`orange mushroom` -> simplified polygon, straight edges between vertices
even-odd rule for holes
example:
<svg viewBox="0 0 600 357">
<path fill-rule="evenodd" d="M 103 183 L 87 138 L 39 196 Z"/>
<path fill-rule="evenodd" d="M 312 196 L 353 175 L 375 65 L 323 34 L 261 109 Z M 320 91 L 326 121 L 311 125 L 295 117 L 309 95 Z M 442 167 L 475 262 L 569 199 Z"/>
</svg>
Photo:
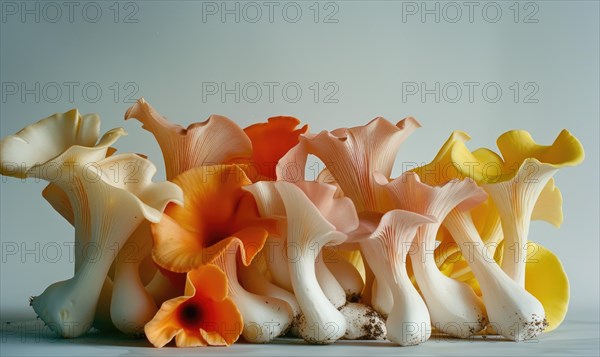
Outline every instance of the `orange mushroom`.
<svg viewBox="0 0 600 357">
<path fill-rule="evenodd" d="M 175 337 L 177 347 L 189 347 L 213 345 L 224 346 L 230 345 L 236 341 L 242 332 L 242 317 L 236 306 L 228 296 L 228 288 L 226 274 L 215 265 L 207 264 L 189 272 L 187 276 L 188 287 L 190 291 L 189 295 L 175 298 L 165 302 L 152 320 L 145 325 L 145 332 L 148 339 L 155 347 L 163 347 Z"/>
<path fill-rule="evenodd" d="M 269 233 L 277 233 L 277 220 L 261 218 L 252 194 L 241 188 L 251 183 L 241 167 L 236 165 L 216 165 L 193 168 L 174 178 L 173 182 L 180 186 L 184 193 L 184 206 L 169 205 L 160 223 L 151 225 L 154 244 L 152 255 L 157 265 L 174 272 L 187 272 L 197 268 L 201 265 L 213 262 L 236 239 L 241 242 L 240 248 L 244 264 L 248 265 L 256 254 L 261 250 Z"/>
<path fill-rule="evenodd" d="M 301 121 L 293 117 L 285 116 L 270 117 L 267 123 L 260 123 L 254 124 L 244 129 L 245 133 L 250 139 L 252 143 L 252 159 L 256 173 L 252 178 L 254 182 L 267 180 L 272 181 L 277 180 L 276 167 L 281 158 L 299 143 L 299 136 L 307 132 L 309 125 L 305 125 L 298 129 L 297 128 Z"/>
</svg>

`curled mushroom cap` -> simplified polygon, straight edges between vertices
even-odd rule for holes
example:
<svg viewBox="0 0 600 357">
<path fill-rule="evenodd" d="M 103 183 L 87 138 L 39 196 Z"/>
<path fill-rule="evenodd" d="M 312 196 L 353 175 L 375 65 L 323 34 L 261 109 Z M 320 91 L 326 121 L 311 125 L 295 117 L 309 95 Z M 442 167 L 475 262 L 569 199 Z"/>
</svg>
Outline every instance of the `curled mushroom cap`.
<svg viewBox="0 0 600 357">
<path fill-rule="evenodd" d="M 236 341 L 242 332 L 242 316 L 234 303 L 228 295 L 227 280 L 225 273 L 213 264 L 206 264 L 199 267 L 187 273 L 188 293 L 184 296 L 175 298 L 164 302 L 154 318 L 145 325 L 145 334 L 149 341 L 156 347 L 163 347 L 175 337 L 177 347 L 188 347 L 214 345 L 230 345 Z"/>
<path fill-rule="evenodd" d="M 167 179 L 172 180 L 178 175 L 192 168 L 209 165 L 226 164 L 249 160 L 252 154 L 252 145 L 249 138 L 237 124 L 224 116 L 212 115 L 205 121 L 190 124 L 187 128 L 172 123 L 160 114 L 147 102 L 142 98 L 126 111 L 125 120 L 134 118 L 142 122 L 144 128 L 153 134 L 161 148 L 166 166 Z"/>
<path fill-rule="evenodd" d="M 377 118 L 364 126 L 337 129 L 331 132 L 324 131 L 318 134 L 307 134 L 301 135 L 300 140 L 305 146 L 308 153 L 313 154 L 323 161 L 341 188 L 344 194 L 353 201 L 358 212 L 367 211 L 378 211 L 385 212 L 390 208 L 385 194 L 373 179 L 374 172 L 379 172 L 389 178 L 395 158 L 400 146 L 411 133 L 420 126 L 419 122 L 411 116 L 402 120 L 395 125 L 383 118 Z"/>
<path fill-rule="evenodd" d="M 541 145 L 535 142 L 531 134 L 524 130 L 511 130 L 499 136 L 497 140 L 497 145 L 502 155 L 505 164 L 510 165 L 521 163 L 528 159 L 533 158 L 544 164 L 550 165 L 556 168 L 579 165 L 583 160 L 585 156 L 583 147 L 579 140 L 567 130 L 562 130 L 551 145 Z"/>
<path fill-rule="evenodd" d="M 81 166 L 98 161 L 105 158 L 110 146 L 121 136 L 126 135 L 125 131 L 121 128 L 112 129 L 99 140 L 100 118 L 95 114 L 89 114 L 81 115 L 78 110 L 74 109 L 68 112 L 55 114 L 26 127 L 17 133 L 3 138 L 0 142 L 0 174 L 19 178 L 34 177 L 50 181 L 70 180 L 70 174 L 75 166 Z"/>
<path fill-rule="evenodd" d="M 252 181 L 273 180 L 277 180 L 277 165 L 282 158 L 295 146 L 299 144 L 299 136 L 308 130 L 308 124 L 296 129 L 301 121 L 293 117 L 285 116 L 269 117 L 267 123 L 260 123 L 254 124 L 244 129 L 252 143 L 252 161 L 253 167 L 256 171 L 256 177 L 251 177 Z"/>
<path fill-rule="evenodd" d="M 236 165 L 216 165 L 198 167 L 187 171 L 172 180 L 183 189 L 185 206 L 168 205 L 161 223 L 152 224 L 152 232 L 154 243 L 152 254 L 153 258 L 158 265 L 173 272 L 187 272 L 212 261 L 226 250 L 228 245 L 237 240 L 242 241 L 241 252 L 243 261 L 248 264 L 262 248 L 270 232 L 277 232 L 277 223 L 274 219 L 261 218 L 253 197 L 249 192 L 243 190 L 242 187 L 251 183 L 241 168 Z"/>
</svg>

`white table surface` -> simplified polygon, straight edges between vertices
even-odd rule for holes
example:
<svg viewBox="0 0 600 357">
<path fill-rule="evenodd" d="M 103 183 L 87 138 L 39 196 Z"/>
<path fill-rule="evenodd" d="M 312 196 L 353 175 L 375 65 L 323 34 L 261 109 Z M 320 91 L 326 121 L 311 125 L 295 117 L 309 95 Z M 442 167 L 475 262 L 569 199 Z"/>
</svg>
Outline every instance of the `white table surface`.
<svg viewBox="0 0 600 357">
<path fill-rule="evenodd" d="M 23 318 L 8 319 L 3 315 L 1 329 L 0 356 L 186 356 L 190 355 L 251 356 L 397 356 L 405 355 L 410 356 L 542 356 L 599 356 L 599 325 L 597 321 L 567 321 L 557 330 L 541 336 L 538 340 L 517 343 L 489 337 L 485 339 L 461 340 L 451 339 L 445 336 L 434 335 L 431 339 L 422 345 L 410 347 L 398 347 L 387 341 L 339 341 L 333 345 L 323 346 L 308 345 L 297 339 L 278 339 L 272 343 L 264 345 L 237 343 L 230 347 L 179 348 L 169 347 L 160 349 L 152 348 L 145 339 L 132 339 L 114 334 L 93 333 L 76 339 L 59 339 L 43 327 L 42 321 Z"/>
</svg>

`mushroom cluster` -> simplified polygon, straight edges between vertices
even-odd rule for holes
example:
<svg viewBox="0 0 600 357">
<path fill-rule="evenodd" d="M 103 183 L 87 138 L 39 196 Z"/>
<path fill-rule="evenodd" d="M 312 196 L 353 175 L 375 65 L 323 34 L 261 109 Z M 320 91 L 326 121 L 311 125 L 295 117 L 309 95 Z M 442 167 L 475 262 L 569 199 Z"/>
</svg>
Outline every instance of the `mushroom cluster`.
<svg viewBox="0 0 600 357">
<path fill-rule="evenodd" d="M 569 294 L 568 279 L 556 254 L 529 239 L 530 220 L 544 220 L 558 227 L 562 222 L 562 197 L 552 176 L 562 167 L 578 165 L 585 158 L 582 144 L 565 129 L 550 146 L 539 145 L 526 130 L 512 130 L 498 136 L 498 153 L 486 148 L 470 151 L 467 133 L 454 131 L 431 162 L 392 178 L 393 166 L 401 145 L 421 124 L 411 116 L 393 124 L 380 116 L 363 126 L 312 133 L 294 117 L 279 116 L 243 129 L 230 119 L 217 114 L 185 128 L 168 120 L 141 98 L 125 113 L 125 119 L 136 119 L 156 138 L 164 159 L 167 182 L 152 182 L 157 169 L 143 154 L 116 154 L 112 145 L 127 132 L 122 128 L 112 129 L 100 137 L 100 118 L 94 114 L 83 115 L 75 110 L 45 118 L 0 141 L 0 175 L 47 180 L 42 196 L 74 229 L 74 274 L 70 279 L 53 283 L 29 303 L 48 327 L 62 337 L 78 337 L 93 329 L 146 337 L 156 348 L 173 342 L 179 347 L 230 345 L 241 339 L 250 343 L 267 343 L 281 336 L 300 338 L 310 344 L 329 344 L 341 339 L 388 340 L 402 347 L 424 343 L 434 332 L 460 338 L 493 334 L 515 341 L 528 340 L 559 326 L 567 313 Z M 309 179 L 307 163 L 311 154 L 324 165 Z"/>
</svg>

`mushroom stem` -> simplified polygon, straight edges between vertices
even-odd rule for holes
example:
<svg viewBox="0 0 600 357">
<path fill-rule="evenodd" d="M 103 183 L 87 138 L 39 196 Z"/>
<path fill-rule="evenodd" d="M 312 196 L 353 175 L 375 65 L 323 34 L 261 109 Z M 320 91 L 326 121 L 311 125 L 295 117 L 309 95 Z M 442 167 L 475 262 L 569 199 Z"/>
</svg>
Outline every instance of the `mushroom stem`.
<svg viewBox="0 0 600 357">
<path fill-rule="evenodd" d="M 491 256 L 486 257 L 483 252 L 484 246 L 469 213 L 455 209 L 447 217 L 444 223 L 460 247 L 463 255 L 469 264 L 481 288 L 483 301 L 485 305 L 490 323 L 498 333 L 507 338 L 516 341 L 532 339 L 541 333 L 547 325 L 543 306 L 537 299 L 503 272 Z"/>
<path fill-rule="evenodd" d="M 435 328 L 454 337 L 467 338 L 486 327 L 485 308 L 481 300 L 475 293 L 471 287 L 463 283 L 445 276 L 438 268 L 433 257 L 435 237 L 440 225 L 439 223 L 421 226 L 417 232 L 415 250 L 414 255 L 411 256 L 413 271 L 419 287 L 426 301 Z"/>
<path fill-rule="evenodd" d="M 436 328 L 447 334 L 458 337 L 465 338 L 485 328 L 485 310 L 482 302 L 470 286 L 447 277 L 436 266 L 434 256 L 436 236 L 443 220 L 450 211 L 456 207 L 462 210 L 469 210 L 487 200 L 487 194 L 470 179 L 460 180 L 454 180 L 438 186 L 432 186 L 422 182 L 417 174 L 413 172 L 407 172 L 398 178 L 388 183 L 386 178 L 376 174 L 376 180 L 387 189 L 396 207 L 421 214 L 435 217 L 436 223 L 424 225 L 418 228 L 411 257 L 412 268 L 420 290 L 427 304 L 432 321 Z"/>
<path fill-rule="evenodd" d="M 294 292 L 303 313 L 299 326 L 300 335 L 308 342 L 318 344 L 332 343 L 344 336 L 346 329 L 346 319 L 330 301 L 319 284 L 315 262 L 323 246 L 342 243 L 347 237 L 344 233 L 338 232 L 335 226 L 328 222 L 300 188 L 290 183 L 278 181 L 275 185 L 284 204 L 287 217 L 287 241 L 288 257 L 295 257 L 287 261 Z M 345 296 L 344 290 L 340 288 L 345 302 Z"/>
<path fill-rule="evenodd" d="M 497 183 L 481 185 L 489 193 L 497 207 L 504 235 L 504 244 L 503 257 L 501 265 L 503 271 L 521 286 L 525 287 L 525 269 L 527 256 L 529 227 L 536 202 L 548 182 L 559 169 L 547 165 L 541 164 L 535 160 L 526 160 L 517 174 L 513 179 Z M 530 167 L 534 170 L 532 175 Z"/>
<path fill-rule="evenodd" d="M 274 284 L 292 293 L 293 289 L 291 282 L 288 266 L 288 258 L 286 250 L 286 243 L 285 239 L 269 236 L 265 244 L 264 249 L 265 262 L 271 274 Z"/>
<path fill-rule="evenodd" d="M 346 304 L 346 294 L 343 288 L 323 260 L 322 254 L 319 254 L 315 262 L 316 268 L 316 273 L 317 279 L 322 290 L 327 297 L 330 302 L 337 308 L 339 308 Z"/>
<path fill-rule="evenodd" d="M 375 293 L 375 277 L 373 272 L 361 250 L 361 254 L 365 270 L 365 278 L 364 287 L 362 293 L 362 302 L 375 308 L 373 304 L 372 299 Z M 377 310 L 381 314 L 382 311 Z M 387 314 L 384 315 L 387 316 Z"/>
<path fill-rule="evenodd" d="M 387 318 L 391 311 L 393 307 L 394 301 L 392 293 L 385 279 L 373 279 L 372 296 L 372 307 L 379 313 L 386 318 Z"/>
<path fill-rule="evenodd" d="M 39 296 L 32 298 L 31 305 L 38 315 L 52 331 L 64 337 L 77 337 L 87 332 L 92 325 L 99 297 L 103 284 L 95 283 L 90 285 L 90 282 L 104 281 L 113 259 L 99 257 L 93 259 L 87 259 L 72 278 L 52 284 Z M 104 254 L 109 250 L 104 247 L 99 247 L 100 251 Z"/>
<path fill-rule="evenodd" d="M 378 275 L 385 276 L 387 284 L 391 287 L 390 292 L 392 296 L 393 304 L 391 309 L 387 317 L 386 326 L 388 333 L 387 338 L 393 342 L 403 346 L 407 346 L 419 344 L 426 341 L 430 337 L 431 331 L 431 327 L 429 313 L 426 305 L 414 287 L 413 287 L 407 274 L 405 265 L 399 262 L 395 262 L 390 266 L 374 263 L 372 265 L 374 272 Z M 368 259 L 372 261 L 380 258 L 381 252 L 373 245 L 366 243 L 362 245 L 363 252 Z M 399 255 L 406 255 L 407 250 L 402 250 Z"/>
<path fill-rule="evenodd" d="M 293 321 L 294 313 L 290 305 L 283 300 L 276 298 L 267 296 L 263 296 L 251 293 L 242 287 L 238 281 L 237 268 L 237 259 L 238 243 L 233 243 L 223 254 L 219 255 L 213 263 L 222 269 L 227 276 L 229 293 L 230 297 L 234 302 L 242 315 L 244 325 L 242 333 L 243 338 L 248 342 L 255 343 L 266 343 L 283 334 L 287 331 Z"/>
<path fill-rule="evenodd" d="M 339 284 L 344 290 L 347 301 L 354 302 L 359 301 L 364 287 L 364 282 L 360 273 L 354 265 L 338 256 L 336 259 L 328 260 L 325 263 Z"/>
<path fill-rule="evenodd" d="M 89 244 L 80 260 L 80 264 L 73 278 L 52 284 L 39 296 L 32 299 L 32 306 L 40 318 L 55 332 L 65 337 L 77 337 L 85 333 L 91 327 L 103 284 L 116 255 L 130 236 L 145 219 L 155 222 L 160 220 L 165 206 L 170 202 L 181 204 L 183 191 L 171 182 L 155 183 L 150 180 L 157 170 L 150 162 L 134 154 L 121 154 L 98 161 L 96 166 L 90 166 L 74 170 L 71 180 L 56 181 L 68 196 L 74 211 L 80 211 L 75 217 L 76 236 L 85 236 Z M 107 176 L 108 167 L 113 168 L 115 176 Z M 113 286 L 113 296 L 117 290 Z"/>
<path fill-rule="evenodd" d="M 158 310 L 156 303 L 141 281 L 139 270 L 141 262 L 151 253 L 152 246 L 150 226 L 150 221 L 144 221 L 132 235 L 117 255 L 113 291 L 110 308 L 110 313 L 113 323 L 121 332 L 132 335 L 143 335 L 145 324 L 151 320 Z M 129 301 L 135 301 L 135 304 L 130 304 Z"/>
<path fill-rule="evenodd" d="M 297 298 L 303 312 L 299 327 L 301 336 L 308 342 L 317 344 L 332 343 L 344 336 L 346 329 L 346 319 L 337 309 L 328 298 L 321 288 L 317 279 L 315 267 L 315 262 L 317 255 L 313 250 L 309 249 L 304 251 L 301 257 L 295 262 L 289 264 L 293 287 Z"/>
<path fill-rule="evenodd" d="M 378 227 L 369 238 L 360 241 L 361 249 L 376 276 L 385 279 L 392 292 L 393 300 L 393 306 L 386 321 L 387 333 L 387 338 L 393 342 L 403 346 L 414 345 L 424 342 L 431 336 L 431 325 L 429 312 L 425 303 L 411 282 L 406 269 L 406 260 L 418 227 L 423 224 L 435 222 L 432 216 L 425 216 L 408 211 L 398 210 L 392 210 L 383 216 Z"/>
<path fill-rule="evenodd" d="M 259 269 L 255 262 L 259 257 L 258 255 L 249 266 L 240 266 L 238 272 L 242 286 L 248 291 L 255 294 L 265 296 L 276 298 L 287 302 L 290 306 L 293 312 L 294 320 L 298 318 L 301 312 L 299 305 L 294 295 L 288 291 L 274 284 L 267 279 Z"/>
</svg>

